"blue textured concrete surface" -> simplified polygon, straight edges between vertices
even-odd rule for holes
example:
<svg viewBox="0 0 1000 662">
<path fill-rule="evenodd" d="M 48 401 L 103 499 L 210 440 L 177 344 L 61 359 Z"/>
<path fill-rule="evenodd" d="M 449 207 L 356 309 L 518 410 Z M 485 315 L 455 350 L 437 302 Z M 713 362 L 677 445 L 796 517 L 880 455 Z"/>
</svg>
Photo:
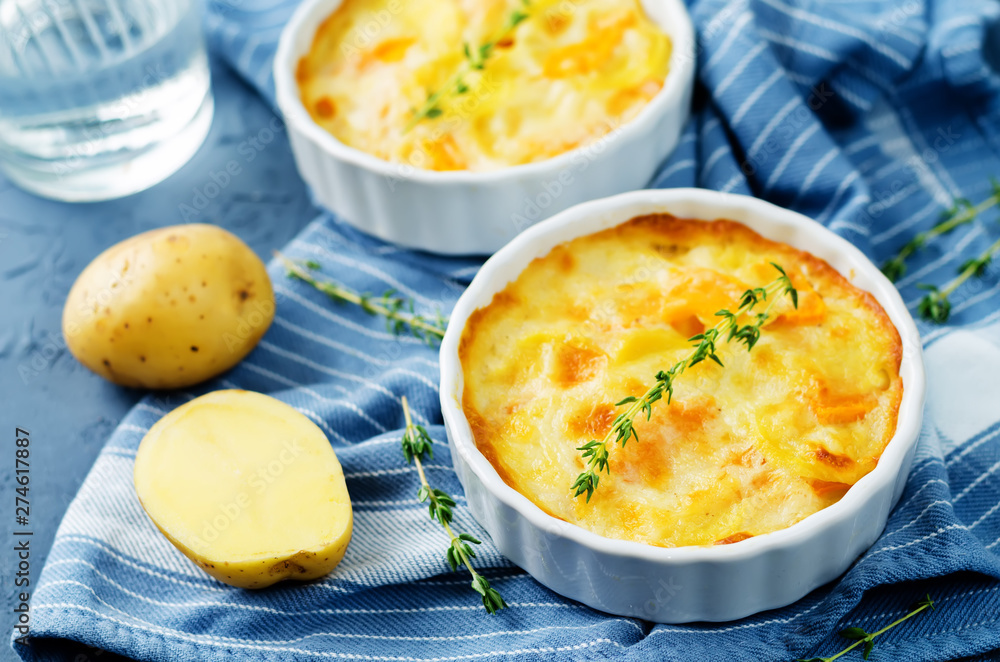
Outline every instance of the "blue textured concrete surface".
<svg viewBox="0 0 1000 662">
<path fill-rule="evenodd" d="M 13 608 L 16 591 L 13 574 L 17 563 L 11 539 L 14 523 L 14 494 L 15 427 L 31 431 L 30 483 L 31 579 L 37 581 L 61 518 L 111 431 L 144 392 L 115 386 L 84 369 L 66 350 L 60 333 L 63 301 L 77 275 L 98 254 L 115 243 L 149 229 L 187 222 L 207 222 L 221 225 L 242 238 L 264 259 L 291 239 L 316 213 L 295 167 L 282 124 L 270 108 L 223 65 L 213 67 L 216 114 L 210 135 L 196 156 L 175 175 L 147 191 L 120 200 L 89 204 L 68 204 L 41 199 L 18 189 L 0 176 L 0 360 L 0 397 L 3 425 L 0 436 L 0 514 L 5 539 L 0 542 L 4 607 L 1 622 L 5 640 L 14 622 Z M 14 656 L 5 641 L 0 659 Z"/>
</svg>

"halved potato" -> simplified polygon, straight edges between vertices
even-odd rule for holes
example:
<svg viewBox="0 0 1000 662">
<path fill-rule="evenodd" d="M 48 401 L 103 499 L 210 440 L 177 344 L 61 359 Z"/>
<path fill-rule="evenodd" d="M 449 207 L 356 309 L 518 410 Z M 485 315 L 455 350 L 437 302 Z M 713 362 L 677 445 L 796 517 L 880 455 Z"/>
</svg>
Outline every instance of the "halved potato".
<svg viewBox="0 0 1000 662">
<path fill-rule="evenodd" d="M 352 533 L 353 515 L 342 469 L 324 433 L 310 420 L 285 403 L 259 393 L 237 390 L 222 390 L 203 395 L 168 413 L 148 431 L 137 452 L 134 471 L 135 488 L 142 506 L 159 530 L 184 554 L 217 580 L 241 588 L 262 588 L 287 578 L 309 580 L 329 573 L 343 558 Z"/>
</svg>

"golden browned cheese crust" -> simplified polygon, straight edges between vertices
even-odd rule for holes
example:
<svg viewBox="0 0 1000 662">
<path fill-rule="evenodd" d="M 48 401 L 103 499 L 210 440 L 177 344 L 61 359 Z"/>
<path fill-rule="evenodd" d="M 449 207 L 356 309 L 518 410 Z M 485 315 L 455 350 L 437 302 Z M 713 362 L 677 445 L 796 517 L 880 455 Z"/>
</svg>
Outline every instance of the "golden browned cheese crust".
<svg viewBox="0 0 1000 662">
<path fill-rule="evenodd" d="M 839 500 L 854 483 L 873 469 L 894 432 L 904 385 L 898 373 L 903 349 L 899 334 L 878 302 L 816 256 L 767 239 L 736 222 L 683 220 L 664 214 L 640 217 L 613 228 L 562 244 L 536 261 L 467 321 L 459 348 L 465 382 L 463 405 L 477 444 L 505 482 L 549 514 L 608 537 L 667 547 L 732 543 L 789 526 Z M 689 369 L 676 381 L 672 404 L 655 403 L 651 421 L 637 421 L 638 439 L 612 451 L 609 470 L 590 502 L 573 496 L 569 487 L 584 467 L 578 447 L 607 433 L 617 412 L 614 404 L 627 395 L 639 396 L 654 382 L 654 376 L 691 352 L 690 337 L 718 323 L 717 310 L 733 308 L 743 290 L 771 283 L 777 274 L 770 261 L 785 267 L 800 295 L 797 310 L 786 296 L 776 304 L 756 346 L 719 345 L 723 368 L 707 360 Z"/>
<path fill-rule="evenodd" d="M 343 143 L 382 159 L 423 169 L 485 171 L 538 161 L 593 143 L 637 117 L 665 83 L 671 52 L 671 40 L 645 13 L 639 0 L 534 0 L 527 5 L 519 0 L 345 0 L 318 28 L 310 51 L 298 62 L 296 76 L 303 103 L 313 120 Z M 483 70 L 471 70 L 466 49 L 493 43 Z M 434 115 L 414 122 L 415 109 L 427 109 L 428 96 L 439 93 Z M 506 35 L 500 34 L 514 12 L 525 12 L 528 16 Z M 462 92 L 457 92 L 457 76 L 461 76 Z"/>
</svg>

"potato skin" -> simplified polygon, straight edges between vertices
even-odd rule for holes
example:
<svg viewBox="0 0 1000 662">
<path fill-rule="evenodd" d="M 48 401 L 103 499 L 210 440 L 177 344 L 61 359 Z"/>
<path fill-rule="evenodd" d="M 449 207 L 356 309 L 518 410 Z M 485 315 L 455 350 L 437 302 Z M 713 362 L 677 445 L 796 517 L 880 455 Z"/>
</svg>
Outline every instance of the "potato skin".
<svg viewBox="0 0 1000 662">
<path fill-rule="evenodd" d="M 188 224 L 153 230 L 131 237 L 105 250 L 84 269 L 70 290 L 63 312 L 62 327 L 68 349 L 83 365 L 104 378 L 124 386 L 157 389 L 181 388 L 203 381 L 231 368 L 252 350 L 272 322 L 275 306 L 273 288 L 263 263 L 249 247 L 229 231 L 209 224 Z"/>
<path fill-rule="evenodd" d="M 153 524 L 180 551 L 210 576 L 235 587 L 250 589 L 263 588 L 287 579 L 307 581 L 329 574 L 343 559 L 353 532 L 353 512 L 343 470 L 325 434 L 314 422 L 287 404 L 263 394 L 241 390 L 218 390 L 202 395 L 169 412 L 149 429 L 137 449 L 133 473 L 136 496 Z"/>
<path fill-rule="evenodd" d="M 351 514 L 346 536 L 334 542 L 327 548 L 316 551 L 301 551 L 288 558 L 274 558 L 246 561 L 217 561 L 200 556 L 170 534 L 154 520 L 154 525 L 167 540 L 207 574 L 221 582 L 241 589 L 263 589 L 285 580 L 302 581 L 310 581 L 330 574 L 340 563 L 345 555 L 353 530 L 353 515 Z"/>
</svg>

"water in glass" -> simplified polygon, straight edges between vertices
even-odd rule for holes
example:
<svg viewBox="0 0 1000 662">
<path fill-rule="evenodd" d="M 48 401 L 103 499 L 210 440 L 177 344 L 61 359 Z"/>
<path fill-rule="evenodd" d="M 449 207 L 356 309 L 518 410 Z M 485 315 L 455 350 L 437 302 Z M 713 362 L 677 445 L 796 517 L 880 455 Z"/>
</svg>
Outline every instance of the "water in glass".
<svg viewBox="0 0 1000 662">
<path fill-rule="evenodd" d="M 42 195 L 64 200 L 79 201 L 115 198 L 143 190 L 170 175 L 192 156 L 207 135 L 213 112 L 209 72 L 201 29 L 199 0 L 0 0 L 0 167 L 13 182 Z"/>
</svg>

